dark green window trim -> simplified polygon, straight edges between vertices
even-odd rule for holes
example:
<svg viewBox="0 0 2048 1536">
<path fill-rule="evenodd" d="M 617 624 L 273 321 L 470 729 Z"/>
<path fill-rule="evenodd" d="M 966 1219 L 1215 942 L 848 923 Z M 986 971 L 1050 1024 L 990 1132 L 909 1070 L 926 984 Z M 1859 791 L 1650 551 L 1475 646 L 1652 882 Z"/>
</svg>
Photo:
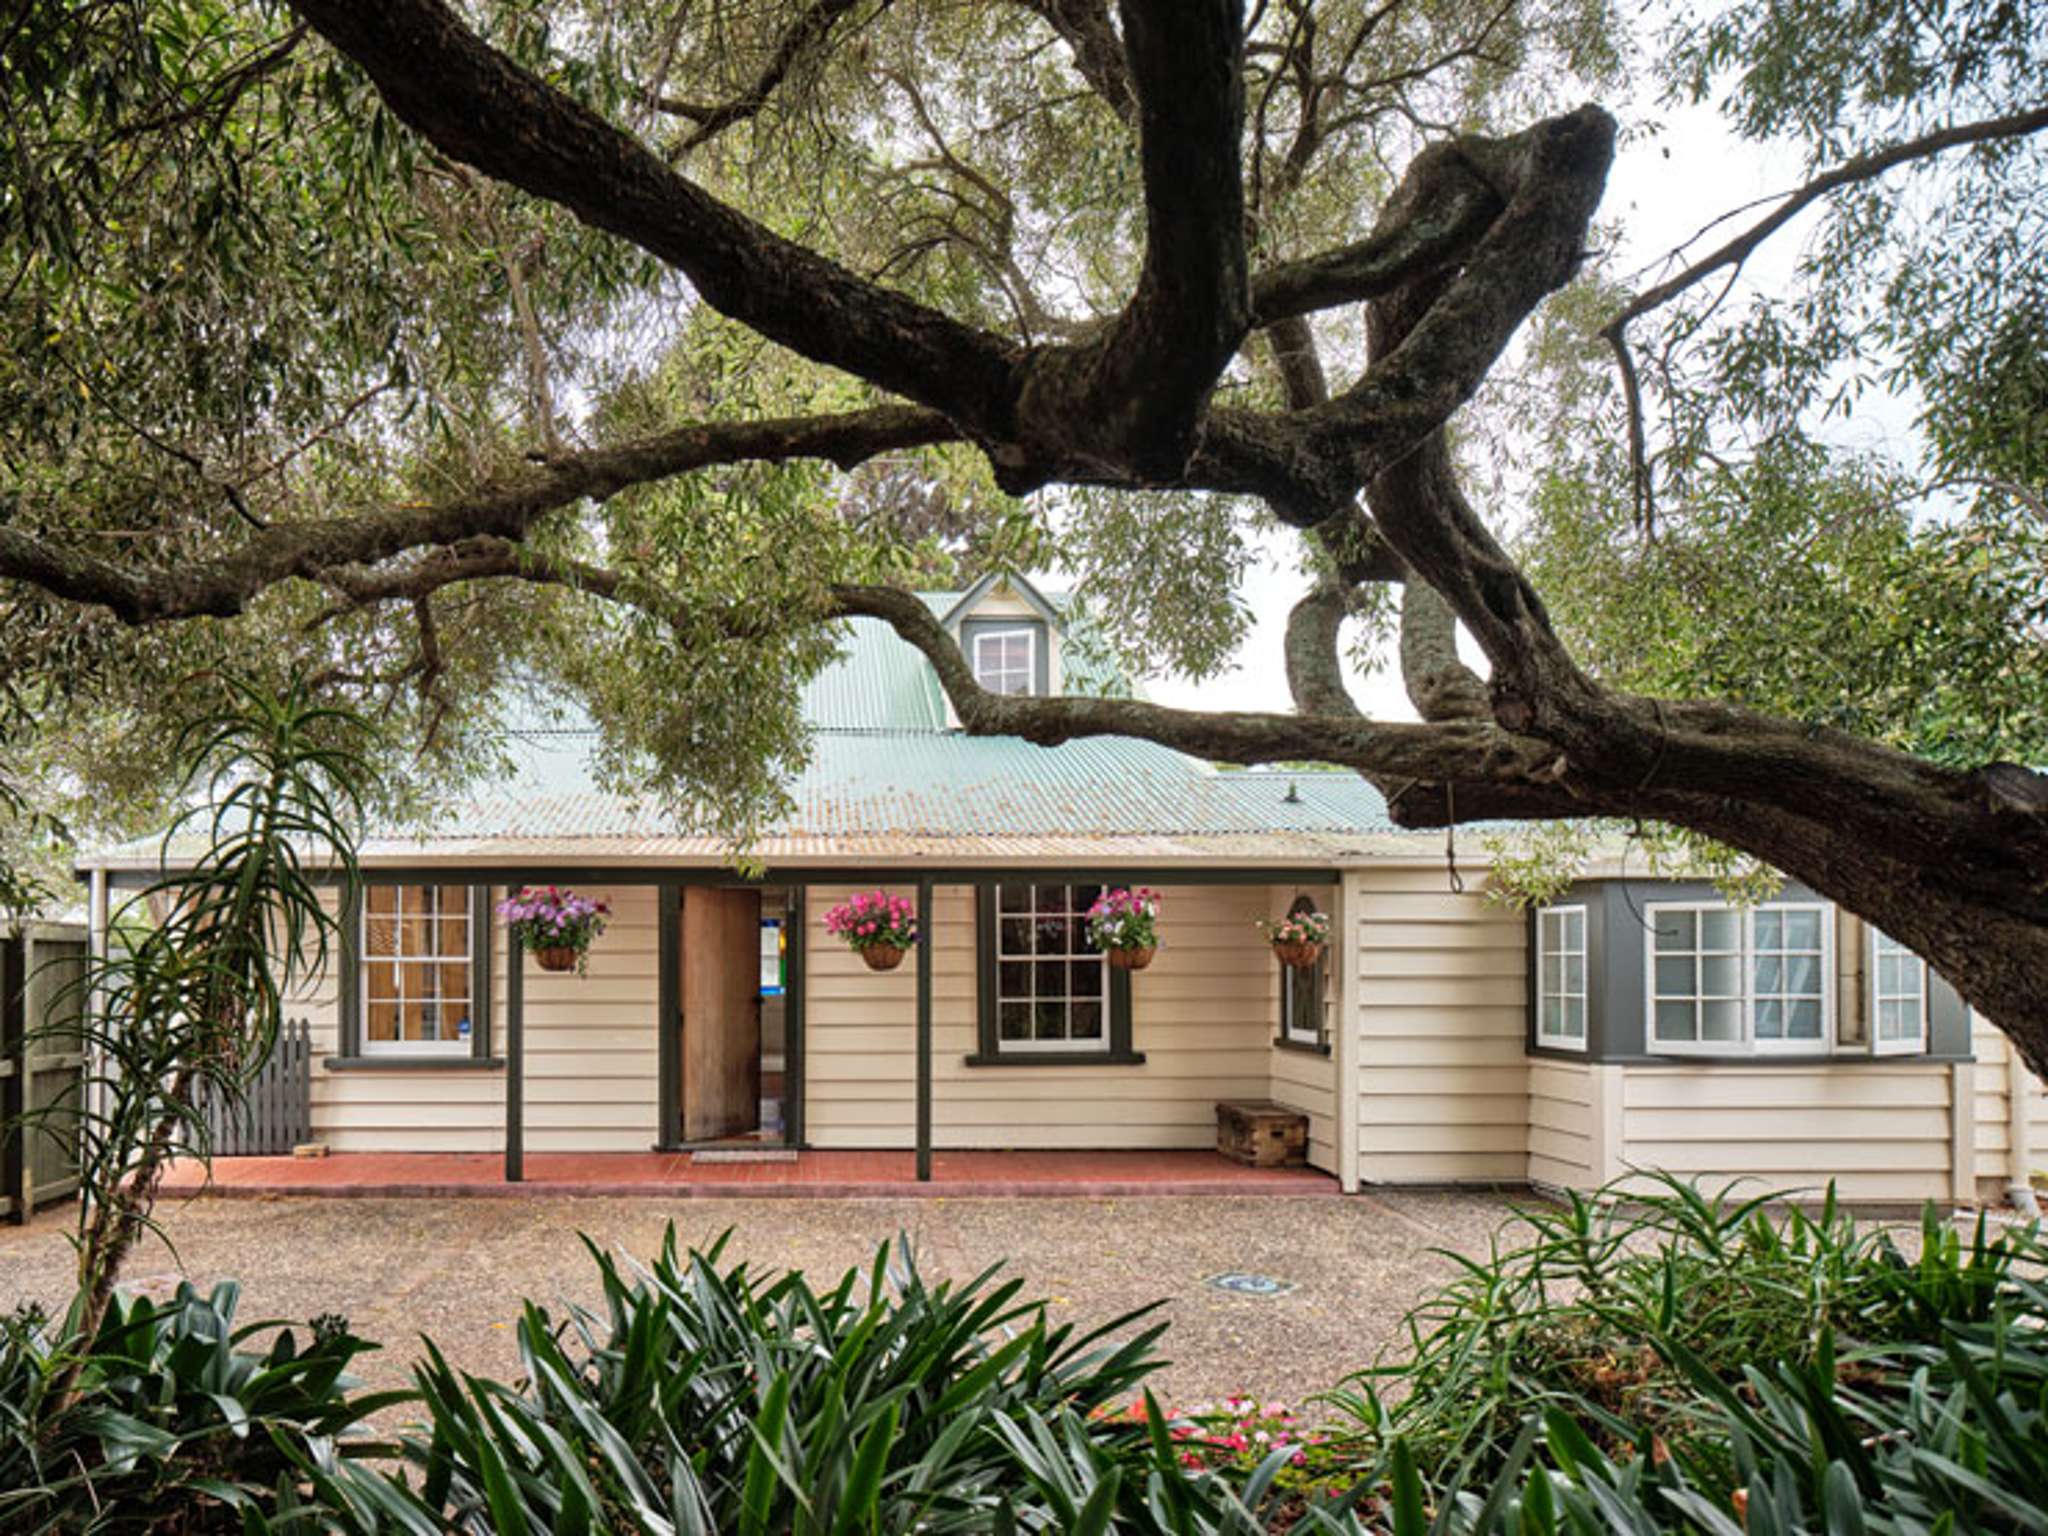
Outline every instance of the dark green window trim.
<svg viewBox="0 0 2048 1536">
<path fill-rule="evenodd" d="M 407 1056 L 402 1055 L 331 1056 L 324 1059 L 323 1067 L 330 1072 L 375 1071 L 454 1070 L 459 1071 L 502 1070 L 505 1064 L 503 1057 L 450 1056 Z"/>
<path fill-rule="evenodd" d="M 362 882 L 344 885 L 340 906 L 340 964 L 338 1052 L 324 1062 L 329 1070 L 494 1069 L 504 1064 L 494 1055 L 491 1034 L 493 1004 L 492 977 L 492 886 L 470 884 L 470 962 L 472 974 L 472 1048 L 469 1054 L 419 1055 L 368 1053 L 363 1048 L 360 935 L 362 918 Z M 377 884 L 452 884 L 433 870 L 377 873 Z"/>
<path fill-rule="evenodd" d="M 1332 1045 L 1326 1039 L 1316 1044 L 1279 1035 L 1274 1038 L 1271 1043 L 1274 1048 L 1309 1055 L 1328 1058 L 1333 1054 Z"/>
<path fill-rule="evenodd" d="M 1040 1052 L 1003 1051 L 997 1030 L 996 919 L 997 895 L 994 883 L 981 883 L 976 888 L 978 1049 L 964 1059 L 967 1066 L 1125 1066 L 1142 1064 L 1146 1057 L 1132 1047 L 1133 1019 L 1131 973 L 1118 967 L 1108 967 L 1109 1040 L 1106 1051 Z M 1096 884 L 1102 882 L 1067 871 L 1059 884 Z"/>
</svg>

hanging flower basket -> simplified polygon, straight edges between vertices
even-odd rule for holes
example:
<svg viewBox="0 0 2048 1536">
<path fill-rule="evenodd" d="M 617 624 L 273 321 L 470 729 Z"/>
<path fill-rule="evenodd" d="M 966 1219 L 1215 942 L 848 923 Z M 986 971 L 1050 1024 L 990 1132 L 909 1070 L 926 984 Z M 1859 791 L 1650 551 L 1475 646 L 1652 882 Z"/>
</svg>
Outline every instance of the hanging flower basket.
<svg viewBox="0 0 2048 1536">
<path fill-rule="evenodd" d="M 1157 918 L 1161 902 L 1159 892 L 1146 888 L 1118 888 L 1102 891 L 1086 913 L 1090 938 L 1112 967 L 1129 971 L 1143 970 L 1151 964 L 1158 946 Z"/>
<path fill-rule="evenodd" d="M 1312 969 L 1320 959 L 1329 941 L 1330 921 L 1326 913 L 1305 906 L 1303 910 L 1292 911 L 1278 922 L 1262 920 L 1258 925 L 1272 945 L 1275 956 L 1285 966 L 1295 969 Z"/>
<path fill-rule="evenodd" d="M 917 942 L 918 934 L 914 904 L 908 898 L 896 897 L 881 889 L 855 894 L 828 910 L 823 919 L 825 930 L 860 954 L 867 967 L 878 972 L 894 970 L 901 964 L 909 948 Z"/>
<path fill-rule="evenodd" d="M 506 923 L 511 940 L 523 950 L 533 953 L 542 969 L 552 972 L 585 971 L 588 951 L 605 929 L 609 904 L 552 886 L 538 888 L 526 887 L 496 905 L 496 912 Z"/>
</svg>

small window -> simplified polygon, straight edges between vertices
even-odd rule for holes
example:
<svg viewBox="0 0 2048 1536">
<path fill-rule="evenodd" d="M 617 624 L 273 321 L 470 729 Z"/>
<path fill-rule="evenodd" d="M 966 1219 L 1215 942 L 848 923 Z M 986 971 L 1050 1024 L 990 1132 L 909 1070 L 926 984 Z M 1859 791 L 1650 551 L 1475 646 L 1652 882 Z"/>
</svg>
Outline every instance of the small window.
<svg viewBox="0 0 2048 1536">
<path fill-rule="evenodd" d="M 1738 1054 L 1830 1050 L 1832 910 L 1824 905 L 1774 905 L 1743 911 L 1716 904 L 1652 904 L 1648 910 L 1650 1043 L 1653 1050 L 1703 1054 Z"/>
<path fill-rule="evenodd" d="M 1304 968 L 1287 965 L 1280 966 L 1280 1039 L 1283 1043 L 1328 1050 L 1325 1020 L 1325 1006 L 1329 950 L 1325 947 L 1312 966 Z M 1287 911 L 1290 918 L 1318 912 L 1316 901 L 1306 894 L 1297 895 Z"/>
<path fill-rule="evenodd" d="M 1004 695 L 1026 695 L 1034 693 L 1036 634 L 1030 627 L 977 633 L 973 638 L 973 670 L 977 683 L 988 692 Z"/>
<path fill-rule="evenodd" d="M 1088 933 L 1087 910 L 1101 892 L 1097 886 L 1050 885 L 1013 882 L 998 887 L 996 907 L 996 1047 L 999 1053 L 1108 1051 L 1110 1031 L 1107 964 Z"/>
<path fill-rule="evenodd" d="M 1871 928 L 1870 1013 L 1872 1024 L 1872 1049 L 1875 1054 L 1904 1054 L 1925 1052 L 1927 1042 L 1928 978 L 1926 963 L 1917 954 L 1882 932 Z"/>
<path fill-rule="evenodd" d="M 375 884 L 363 891 L 360 943 L 362 974 L 361 1048 L 365 1054 L 466 1054 L 473 1048 L 476 989 L 472 986 L 471 901 L 468 886 Z"/>
<path fill-rule="evenodd" d="M 1578 1051 L 1587 1049 L 1586 912 L 1584 905 L 1543 909 L 1537 916 L 1538 1009 L 1537 1040 L 1539 1045 Z"/>
</svg>

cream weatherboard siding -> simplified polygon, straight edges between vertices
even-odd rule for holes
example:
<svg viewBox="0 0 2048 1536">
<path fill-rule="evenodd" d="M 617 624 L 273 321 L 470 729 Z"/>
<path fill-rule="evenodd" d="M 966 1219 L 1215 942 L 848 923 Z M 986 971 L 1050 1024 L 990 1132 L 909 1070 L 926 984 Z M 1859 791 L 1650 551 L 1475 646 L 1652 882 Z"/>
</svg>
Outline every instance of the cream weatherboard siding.
<svg viewBox="0 0 2048 1536">
<path fill-rule="evenodd" d="M 1367 870 L 1355 881 L 1356 910 L 1346 914 L 1355 938 L 1357 1172 L 1368 1183 L 1521 1183 L 1529 1174 L 1531 1061 L 1526 1053 L 1527 918 L 1479 895 L 1480 872 L 1464 893 L 1451 891 L 1447 869 L 1436 867 Z"/>
<path fill-rule="evenodd" d="M 974 896 L 968 887 L 939 887 L 932 930 L 934 1054 L 934 1146 L 945 1148 L 1201 1148 L 1215 1145 L 1214 1103 L 1221 1098 L 1283 1097 L 1313 1112 L 1313 1073 L 1298 1094 L 1273 1080 L 1273 1048 L 1277 1003 L 1274 962 L 1254 923 L 1270 910 L 1267 886 L 1164 886 L 1163 946 L 1152 968 L 1133 977 L 1133 1044 L 1147 1059 L 1136 1066 L 968 1066 L 977 1038 Z M 916 956 L 892 973 L 871 973 L 856 955 L 822 933 L 816 920 L 851 888 L 812 887 L 805 936 L 807 993 L 805 1022 L 806 1140 L 819 1148 L 907 1148 L 914 1143 Z"/>
<path fill-rule="evenodd" d="M 1529 1063 L 1528 1176 L 1532 1183 L 1558 1188 L 1589 1188 L 1601 1183 L 1601 1158 L 1595 1142 L 1599 1126 L 1594 1099 L 1601 1069 L 1587 1064 L 1551 1059 L 1535 1059 Z"/>
<path fill-rule="evenodd" d="M 528 959 L 524 977 L 524 1119 L 526 1151 L 543 1153 L 564 1151 L 645 1152 L 659 1139 L 658 994 L 658 890 L 652 885 L 623 885 L 609 888 L 578 885 L 577 893 L 610 903 L 608 928 L 590 949 L 586 974 L 545 972 Z"/>
<path fill-rule="evenodd" d="M 1973 1048 L 1977 1058 L 1975 1077 L 1975 1175 L 1978 1198 L 1988 1204 L 2003 1200 L 2014 1181 L 2012 1150 L 2013 1115 L 2010 1092 L 2015 1055 L 2004 1033 L 1981 1017 L 1974 1017 Z M 2041 1080 L 2021 1066 L 2023 1106 L 2028 1118 L 2029 1177 L 2048 1173 L 2048 1092 Z"/>
<path fill-rule="evenodd" d="M 313 1066 L 311 1088 L 313 1135 L 336 1152 L 496 1152 L 504 1146 L 504 1072 L 481 1067 L 329 1071 L 324 1061 L 339 1051 L 339 946 L 334 947 L 325 973 L 286 1010 L 291 1016 L 308 1018 L 312 1027 Z M 494 922 L 492 941 L 493 971 L 493 1049 L 502 1049 L 504 1020 L 503 999 L 504 929 Z M 331 893 L 326 899 L 331 912 L 336 899 Z"/>
<path fill-rule="evenodd" d="M 1624 1162 L 1712 1182 L 1742 1177 L 1758 1188 L 1819 1190 L 1832 1179 L 1844 1199 L 1871 1202 L 1947 1201 L 1954 1196 L 1953 1152 L 1955 1072 L 1948 1067 L 1860 1062 L 1810 1066 L 1630 1066 L 1624 1069 L 1622 1115 Z"/>
<path fill-rule="evenodd" d="M 528 1151 L 645 1151 L 658 1137 L 656 889 L 647 885 L 580 889 L 613 905 L 611 925 L 590 952 L 587 975 L 543 973 L 530 959 L 513 955 L 503 925 L 494 921 L 492 936 L 492 1050 L 502 1057 L 505 1047 L 507 965 L 524 963 L 526 1068 L 524 1086 L 525 1145 Z M 498 1152 L 505 1141 L 504 1069 L 479 1067 L 328 1069 L 324 1059 L 339 1051 L 338 980 L 332 968 L 290 1011 L 312 1022 L 314 1054 L 312 1093 L 314 1135 L 338 1151 Z"/>
</svg>

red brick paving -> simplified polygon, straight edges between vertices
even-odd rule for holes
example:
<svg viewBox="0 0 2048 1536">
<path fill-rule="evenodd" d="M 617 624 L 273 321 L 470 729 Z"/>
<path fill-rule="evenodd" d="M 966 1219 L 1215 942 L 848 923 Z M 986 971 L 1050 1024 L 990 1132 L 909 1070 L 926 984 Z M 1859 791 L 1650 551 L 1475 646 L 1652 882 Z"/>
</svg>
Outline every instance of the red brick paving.
<svg viewBox="0 0 2048 1536">
<path fill-rule="evenodd" d="M 249 1157 L 215 1159 L 210 1186 L 199 1164 L 180 1165 L 166 1179 L 165 1192 L 247 1196 L 421 1197 L 550 1195 L 651 1196 L 674 1198 L 763 1197 L 1100 1197 L 1283 1194 L 1294 1196 L 1338 1193 L 1336 1180 L 1314 1169 L 1249 1169 L 1208 1151 L 935 1152 L 931 1182 L 916 1181 L 914 1153 L 903 1151 L 811 1151 L 790 1162 L 694 1164 L 689 1153 L 530 1153 L 525 1159 L 523 1183 L 505 1183 L 502 1153 L 452 1154 L 340 1153 L 325 1158 Z"/>
</svg>

